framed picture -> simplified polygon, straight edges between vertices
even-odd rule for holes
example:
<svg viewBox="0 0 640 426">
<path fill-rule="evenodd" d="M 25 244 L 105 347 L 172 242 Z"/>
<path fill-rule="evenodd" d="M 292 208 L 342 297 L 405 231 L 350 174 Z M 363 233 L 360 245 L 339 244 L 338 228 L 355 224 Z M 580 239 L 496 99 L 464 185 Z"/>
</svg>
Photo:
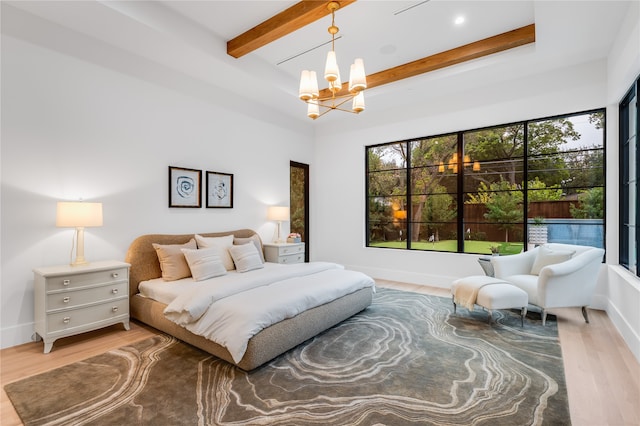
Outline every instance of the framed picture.
<svg viewBox="0 0 640 426">
<path fill-rule="evenodd" d="M 176 167 L 169 166 L 169 207 L 192 208 L 201 208 L 201 185 L 202 171 L 200 170 Z"/>
<path fill-rule="evenodd" d="M 233 208 L 233 174 L 206 171 L 207 186 L 206 195 L 206 208 Z"/>
</svg>

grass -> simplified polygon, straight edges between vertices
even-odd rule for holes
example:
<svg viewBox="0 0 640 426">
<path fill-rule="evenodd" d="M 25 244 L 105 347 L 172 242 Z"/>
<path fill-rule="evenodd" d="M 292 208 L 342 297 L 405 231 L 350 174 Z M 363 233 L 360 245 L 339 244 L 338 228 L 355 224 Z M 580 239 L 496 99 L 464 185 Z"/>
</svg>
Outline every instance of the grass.
<svg viewBox="0 0 640 426">
<path fill-rule="evenodd" d="M 491 254 L 490 246 L 500 246 L 499 252 L 503 255 L 508 255 L 520 253 L 523 249 L 523 243 L 519 242 L 510 243 L 505 242 L 479 241 L 469 240 L 464 242 L 464 252 L 478 254 Z M 442 240 L 437 242 L 433 242 L 420 241 L 411 243 L 411 248 L 418 250 L 438 251 L 445 252 L 457 252 L 457 240 Z M 394 248 L 407 249 L 407 241 L 387 241 L 385 242 L 378 242 L 370 243 L 370 247 Z"/>
</svg>

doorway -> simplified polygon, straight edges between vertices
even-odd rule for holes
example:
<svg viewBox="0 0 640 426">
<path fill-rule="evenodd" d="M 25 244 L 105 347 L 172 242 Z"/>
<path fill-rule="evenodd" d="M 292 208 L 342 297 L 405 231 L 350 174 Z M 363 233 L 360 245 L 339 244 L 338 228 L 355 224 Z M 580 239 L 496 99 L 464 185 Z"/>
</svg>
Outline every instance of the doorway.
<svg viewBox="0 0 640 426">
<path fill-rule="evenodd" d="M 290 232 L 295 233 L 299 233 L 301 237 L 301 241 L 305 243 L 305 262 L 309 262 L 309 251 L 310 253 L 309 239 L 309 165 L 292 161 L 290 163 Z"/>
</svg>

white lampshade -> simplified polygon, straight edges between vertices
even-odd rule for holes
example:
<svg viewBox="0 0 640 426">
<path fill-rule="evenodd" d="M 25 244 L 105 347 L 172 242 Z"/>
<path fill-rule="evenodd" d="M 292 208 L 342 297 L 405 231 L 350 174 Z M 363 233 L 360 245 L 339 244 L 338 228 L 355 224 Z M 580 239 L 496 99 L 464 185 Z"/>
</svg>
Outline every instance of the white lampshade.
<svg viewBox="0 0 640 426">
<path fill-rule="evenodd" d="M 290 210 L 288 206 L 269 206 L 268 209 L 267 216 L 268 220 L 277 221 L 288 221 L 290 217 Z"/>
<path fill-rule="evenodd" d="M 315 119 L 319 117 L 319 106 L 317 101 L 315 100 L 309 100 L 307 103 L 307 114 L 309 118 Z"/>
<path fill-rule="evenodd" d="M 333 81 L 329 82 L 329 89 L 334 93 L 336 93 L 340 91 L 342 87 L 342 84 L 339 72 L 338 71 L 337 78 Z"/>
<path fill-rule="evenodd" d="M 352 93 L 359 92 L 367 88 L 366 75 L 364 68 L 363 60 L 361 58 L 357 58 L 351 66 L 350 70 L 349 91 Z"/>
<path fill-rule="evenodd" d="M 339 78 L 339 69 L 337 63 L 335 52 L 333 50 L 328 52 L 327 57 L 325 68 L 324 78 L 330 82 L 334 81 Z"/>
<path fill-rule="evenodd" d="M 307 100 L 318 98 L 319 95 L 316 71 L 303 70 L 301 74 L 299 93 L 299 98 L 304 101 L 309 101 Z"/>
<path fill-rule="evenodd" d="M 365 106 L 364 93 L 363 91 L 360 91 L 353 99 L 352 107 L 353 111 L 358 113 L 364 110 L 365 110 Z"/>
<path fill-rule="evenodd" d="M 310 70 L 303 70 L 301 73 L 300 83 L 299 90 L 299 98 L 304 101 L 308 100 L 312 98 L 310 87 Z"/>
<path fill-rule="evenodd" d="M 58 202 L 57 204 L 56 227 L 97 227 L 103 225 L 102 203 L 74 202 Z"/>
</svg>

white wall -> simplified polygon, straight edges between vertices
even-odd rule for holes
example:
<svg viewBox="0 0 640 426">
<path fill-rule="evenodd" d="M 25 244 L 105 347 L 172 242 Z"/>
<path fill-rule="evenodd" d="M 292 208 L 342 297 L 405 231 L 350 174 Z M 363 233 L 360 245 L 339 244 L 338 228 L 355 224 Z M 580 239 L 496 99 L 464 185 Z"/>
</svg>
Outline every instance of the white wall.
<svg viewBox="0 0 640 426">
<path fill-rule="evenodd" d="M 73 230 L 54 227 L 57 200 L 94 200 L 103 202 L 104 226 L 85 230 L 85 254 L 88 260 L 123 259 L 128 246 L 136 236 L 147 233 L 187 233 L 249 228 L 257 229 L 266 240 L 272 238 L 275 225 L 266 221 L 266 205 L 289 203 L 289 160 L 312 163 L 312 132 L 310 127 L 297 125 L 268 111 L 254 111 L 251 105 L 222 90 L 218 91 L 159 66 L 53 25 L 20 14 L 9 17 L 3 8 L 2 66 L 1 225 L 1 267 L 0 298 L 1 346 L 6 347 L 30 341 L 33 330 L 33 268 L 68 263 Z M 234 209 L 205 209 L 184 209 L 168 208 L 168 165 L 234 174 Z"/>
</svg>

